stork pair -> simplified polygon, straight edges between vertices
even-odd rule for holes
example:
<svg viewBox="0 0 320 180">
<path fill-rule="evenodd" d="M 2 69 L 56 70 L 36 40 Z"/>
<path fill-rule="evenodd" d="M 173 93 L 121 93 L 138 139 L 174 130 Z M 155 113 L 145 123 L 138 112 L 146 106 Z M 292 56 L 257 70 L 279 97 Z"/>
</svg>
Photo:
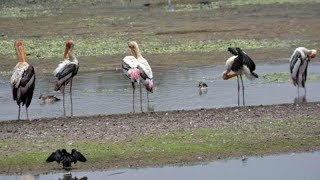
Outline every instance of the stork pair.
<svg viewBox="0 0 320 180">
<path fill-rule="evenodd" d="M 235 56 L 230 57 L 226 62 L 226 70 L 223 72 L 222 77 L 225 80 L 229 79 L 233 77 L 237 76 L 238 88 L 238 105 L 240 105 L 240 89 L 239 76 L 241 81 L 242 87 L 242 93 L 243 105 L 245 105 L 244 96 L 244 87 L 242 77 L 243 74 L 245 74 L 247 78 L 251 80 L 259 77 L 254 71 L 255 69 L 255 64 L 249 56 L 243 51 L 239 48 L 228 48 L 229 52 Z M 307 70 L 309 61 L 315 58 L 317 53 L 315 49 L 310 50 L 304 47 L 297 47 L 293 53 L 290 59 L 290 72 L 292 81 L 294 85 L 298 87 L 298 97 L 299 95 L 299 89 L 300 87 L 304 88 L 306 95 L 306 90 L 305 86 L 307 75 Z"/>
<path fill-rule="evenodd" d="M 20 120 L 20 112 L 21 106 L 25 105 L 26 109 L 27 119 L 29 119 L 28 114 L 28 108 L 32 100 L 33 94 L 35 87 L 35 79 L 36 79 L 34 67 L 26 62 L 26 59 L 24 51 L 22 42 L 21 40 L 17 40 L 14 45 L 19 62 L 13 69 L 13 74 L 10 81 L 12 88 L 13 99 L 14 99 L 19 107 L 18 116 L 18 120 Z M 69 39 L 66 43 L 64 55 L 64 61 L 60 63 L 54 71 L 54 76 L 56 77 L 54 90 L 56 91 L 61 90 L 63 95 L 63 102 L 64 116 L 66 116 L 65 107 L 65 86 L 70 82 L 70 90 L 71 112 L 71 117 L 73 114 L 72 91 L 72 82 L 73 78 L 77 73 L 79 68 L 79 64 L 77 59 L 72 51 L 74 46 L 73 42 Z"/>
</svg>

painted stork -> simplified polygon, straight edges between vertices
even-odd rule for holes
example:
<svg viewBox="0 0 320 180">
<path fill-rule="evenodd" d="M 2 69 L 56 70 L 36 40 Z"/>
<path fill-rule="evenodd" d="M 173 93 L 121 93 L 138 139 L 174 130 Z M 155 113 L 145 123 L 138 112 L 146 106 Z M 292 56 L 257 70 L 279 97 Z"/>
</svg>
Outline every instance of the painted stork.
<svg viewBox="0 0 320 180">
<path fill-rule="evenodd" d="M 35 86 L 35 73 L 34 68 L 33 66 L 28 64 L 25 60 L 25 55 L 23 47 L 22 42 L 21 40 L 16 40 L 18 41 L 15 41 L 14 45 L 18 59 L 20 62 L 14 67 L 10 82 L 12 89 L 13 98 L 16 102 L 19 107 L 18 116 L 18 120 L 20 120 L 20 112 L 21 104 L 22 102 L 22 106 L 25 105 L 26 109 L 27 119 L 29 119 L 28 114 L 28 108 L 32 100 L 34 90 Z"/>
<path fill-rule="evenodd" d="M 138 45 L 135 41 L 132 41 L 128 43 L 128 48 L 132 55 L 133 56 L 126 56 L 122 61 L 122 67 L 125 74 L 131 81 L 133 90 L 133 112 L 135 111 L 134 108 L 134 101 L 135 83 L 138 83 L 140 86 L 140 106 L 142 112 L 142 89 L 141 85 L 142 83 L 145 87 L 147 91 L 147 97 L 149 102 L 148 94 L 149 92 L 153 93 L 153 87 L 154 89 L 153 82 L 153 74 L 150 66 L 147 61 L 141 54 Z"/>
<path fill-rule="evenodd" d="M 65 87 L 69 82 L 70 84 L 70 92 L 71 112 L 71 116 L 73 116 L 73 112 L 72 91 L 72 84 L 73 78 L 77 73 L 79 68 L 79 64 L 77 59 L 73 52 L 74 44 L 71 40 L 67 40 L 66 42 L 64 54 L 63 59 L 64 57 L 64 59 L 53 72 L 54 76 L 56 77 L 54 90 L 56 91 L 60 90 L 62 92 L 63 96 L 63 104 L 64 116 L 66 116 L 65 103 Z"/>
<path fill-rule="evenodd" d="M 310 60 L 314 59 L 316 56 L 317 52 L 314 48 L 310 50 L 304 47 L 299 47 L 295 49 L 290 59 L 290 72 L 292 81 L 294 86 L 297 86 L 298 90 L 298 96 L 299 94 L 299 87 L 305 88 L 304 89 L 306 95 L 306 90 L 305 85 L 307 77 L 307 71 L 308 65 Z"/>
<path fill-rule="evenodd" d="M 153 73 L 151 68 L 147 60 L 141 55 L 138 45 L 135 41 L 132 41 L 131 44 L 131 51 L 134 51 L 136 55 L 136 57 L 139 63 L 140 63 L 138 67 L 140 71 L 140 82 L 141 80 L 140 87 L 140 97 L 142 96 L 141 84 L 142 83 L 147 91 L 147 101 L 149 104 L 149 93 L 153 93 L 154 88 L 153 79 Z M 142 104 L 142 99 L 140 99 L 140 100 Z"/>
<path fill-rule="evenodd" d="M 245 105 L 244 94 L 244 86 L 242 76 L 244 74 L 250 80 L 257 78 L 258 78 L 258 75 L 254 72 L 255 68 L 255 64 L 251 58 L 241 49 L 237 47 L 238 48 L 233 48 L 229 47 L 228 50 L 230 53 L 234 55 L 235 56 L 230 57 L 226 62 L 226 69 L 223 73 L 222 77 L 225 81 L 233 77 L 237 76 L 238 90 L 238 105 L 240 105 L 240 90 L 239 75 L 241 81 L 242 87 L 242 91 L 243 105 Z"/>
</svg>

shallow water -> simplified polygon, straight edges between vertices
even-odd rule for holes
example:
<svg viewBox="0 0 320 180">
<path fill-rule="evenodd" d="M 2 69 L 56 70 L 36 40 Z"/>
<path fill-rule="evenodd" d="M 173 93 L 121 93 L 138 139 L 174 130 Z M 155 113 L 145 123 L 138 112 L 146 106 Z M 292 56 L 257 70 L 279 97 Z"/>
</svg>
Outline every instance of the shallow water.
<svg viewBox="0 0 320 180">
<path fill-rule="evenodd" d="M 20 180 L 29 178 L 29 180 L 53 180 L 62 179 L 67 180 L 70 176 L 84 179 L 97 180 L 102 180 L 106 179 L 111 180 L 138 180 L 151 179 L 155 180 L 172 179 L 184 179 L 188 180 L 195 179 L 209 179 L 232 180 L 236 179 L 255 180 L 300 180 L 304 179 L 311 180 L 318 180 L 320 177 L 320 173 L 319 169 L 320 165 L 320 152 L 316 152 L 314 153 L 305 153 L 282 155 L 275 155 L 264 157 L 249 157 L 245 159 L 239 159 L 215 161 L 207 164 L 190 166 L 174 167 L 145 168 L 141 169 L 123 169 L 106 171 L 86 172 L 72 172 L 72 174 L 68 176 L 62 173 L 41 175 L 11 176 L 0 176 L 0 180 Z"/>
<path fill-rule="evenodd" d="M 149 108 L 147 105 L 146 92 L 143 88 L 143 111 L 160 111 L 184 109 L 212 108 L 219 107 L 237 106 L 237 83 L 236 78 L 226 81 L 221 79 L 221 74 L 225 66 L 221 65 L 216 67 L 178 67 L 174 68 L 158 67 L 153 68 L 155 80 L 155 90 L 153 94 L 149 94 Z M 128 79 L 124 76 L 122 70 L 109 71 L 90 73 L 80 73 L 75 77 L 73 90 L 74 114 L 75 116 L 103 114 L 127 113 L 132 112 L 132 91 L 131 84 Z M 250 81 L 244 78 L 245 90 L 245 97 L 246 105 L 264 105 L 284 103 L 292 103 L 298 100 L 302 102 L 302 98 L 297 99 L 297 89 L 289 81 L 285 83 L 267 83 L 261 79 Z M 62 100 L 52 104 L 42 104 L 38 98 L 40 94 L 49 95 L 55 94 L 62 99 L 62 95 L 53 91 L 53 84 L 54 78 L 50 75 L 38 75 L 36 83 L 36 89 L 34 94 L 34 98 L 29 108 L 29 115 L 31 119 L 45 117 L 57 117 L 62 116 Z M 9 120 L 17 118 L 18 107 L 12 99 L 11 90 L 9 83 L 10 77 L 0 76 L 0 120 Z M 258 64 L 256 71 L 259 74 L 271 74 L 277 72 L 288 72 L 288 64 Z M 320 80 L 307 81 L 307 86 L 308 92 L 305 100 L 309 102 L 320 100 L 318 91 L 320 88 Z M 200 95 L 198 85 L 198 81 L 205 81 L 208 85 L 207 92 Z M 309 67 L 309 73 L 319 73 L 320 63 L 313 63 Z M 137 88 L 135 107 L 138 113 L 140 109 L 139 96 L 139 91 Z M 67 90 L 66 101 L 67 114 L 70 114 L 70 100 Z M 25 109 L 26 108 L 22 107 L 21 115 L 22 119 L 26 118 Z"/>
</svg>

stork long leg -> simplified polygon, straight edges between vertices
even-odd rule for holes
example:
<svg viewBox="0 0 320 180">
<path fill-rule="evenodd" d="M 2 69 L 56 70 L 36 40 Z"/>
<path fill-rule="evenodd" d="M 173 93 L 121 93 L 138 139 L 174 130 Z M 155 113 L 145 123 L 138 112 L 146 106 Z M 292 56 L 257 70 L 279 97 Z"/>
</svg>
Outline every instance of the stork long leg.
<svg viewBox="0 0 320 180">
<path fill-rule="evenodd" d="M 19 103 L 18 107 L 19 105 L 18 114 L 18 120 L 20 120 L 20 111 L 21 107 Z"/>
<path fill-rule="evenodd" d="M 70 95 L 71 109 L 71 116 L 73 116 L 73 107 L 72 94 L 72 83 L 73 79 L 71 77 L 70 84 Z"/>
<path fill-rule="evenodd" d="M 29 120 L 28 113 L 28 108 L 26 106 L 26 110 L 27 120 Z"/>
<path fill-rule="evenodd" d="M 238 88 L 237 87 L 238 93 L 238 106 L 240 106 L 240 89 L 239 76 L 237 76 L 237 80 Z"/>
<path fill-rule="evenodd" d="M 135 113 L 134 102 L 135 100 L 134 95 L 135 91 L 135 87 L 134 82 L 132 82 L 133 96 L 133 113 Z"/>
<path fill-rule="evenodd" d="M 139 83 L 140 85 L 140 103 L 141 113 L 143 111 L 142 108 L 142 85 L 141 84 L 143 83 Z"/>
<path fill-rule="evenodd" d="M 241 74 L 240 76 L 242 87 L 242 95 L 243 101 L 243 105 L 245 105 L 244 92 L 244 86 L 242 76 Z"/>
<path fill-rule="evenodd" d="M 64 84 L 61 88 L 63 96 L 63 108 L 64 116 L 66 116 L 65 103 L 65 86 Z"/>
</svg>

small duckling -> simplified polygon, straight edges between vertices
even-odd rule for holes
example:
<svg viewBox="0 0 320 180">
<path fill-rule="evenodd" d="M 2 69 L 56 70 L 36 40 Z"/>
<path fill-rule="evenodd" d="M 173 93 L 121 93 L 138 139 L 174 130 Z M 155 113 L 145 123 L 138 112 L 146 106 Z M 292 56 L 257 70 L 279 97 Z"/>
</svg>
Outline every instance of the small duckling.
<svg viewBox="0 0 320 180">
<path fill-rule="evenodd" d="M 199 88 L 199 95 L 206 94 L 207 93 L 207 89 L 208 85 L 204 82 L 200 81 L 198 86 Z"/>
<path fill-rule="evenodd" d="M 42 102 L 41 104 L 51 104 L 57 101 L 60 101 L 60 99 L 53 95 L 43 96 L 42 93 L 39 97 L 40 100 L 41 98 Z"/>
</svg>

